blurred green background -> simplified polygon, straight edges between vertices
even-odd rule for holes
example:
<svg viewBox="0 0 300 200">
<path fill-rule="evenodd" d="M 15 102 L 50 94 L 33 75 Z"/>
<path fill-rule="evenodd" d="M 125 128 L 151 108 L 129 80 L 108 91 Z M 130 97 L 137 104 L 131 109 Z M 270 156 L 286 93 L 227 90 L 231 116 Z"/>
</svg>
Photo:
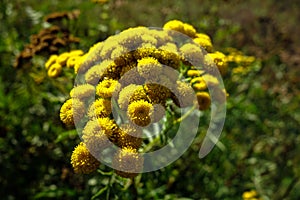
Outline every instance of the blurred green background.
<svg viewBox="0 0 300 200">
<path fill-rule="evenodd" d="M 300 83 L 300 42 L 299 37 L 300 5 L 297 0 L 277 1 L 273 0 L 259 1 L 221 0 L 211 1 L 189 0 L 166 1 L 150 0 L 137 1 L 129 0 L 95 1 L 83 0 L 48 1 L 19 0 L 12 1 L 0 0 L 0 173 L 0 199 L 91 199 L 103 199 L 108 196 L 100 194 L 101 189 L 110 184 L 110 199 L 241 199 L 245 191 L 256 190 L 260 199 L 300 199 L 300 138 L 299 134 L 300 114 Z M 70 156 L 73 148 L 80 140 L 77 134 L 63 125 L 59 119 L 59 110 L 73 84 L 73 77 L 68 75 L 54 79 L 49 78 L 43 65 L 52 53 L 43 50 L 29 58 L 16 59 L 31 41 L 32 35 L 38 34 L 40 30 L 55 25 L 62 27 L 63 33 L 79 38 L 81 42 L 69 43 L 57 49 L 58 53 L 75 49 L 88 50 L 91 45 L 127 28 L 141 25 L 146 26 L 161 27 L 166 21 L 176 19 L 192 24 L 200 32 L 207 33 L 212 39 L 215 48 L 222 51 L 229 47 L 237 48 L 247 55 L 255 56 L 259 60 L 252 65 L 249 72 L 234 78 L 230 77 L 224 79 L 229 96 L 227 104 L 227 115 L 225 125 L 220 140 L 221 148 L 216 146 L 209 155 L 200 160 L 197 155 L 202 142 L 198 138 L 179 160 L 165 168 L 155 172 L 142 174 L 136 185 L 125 190 L 127 181 L 116 178 L 115 184 L 110 183 L 111 175 L 98 173 L 87 175 L 74 175 L 70 162 Z M 46 22 L 46 16 L 56 12 L 69 12 L 68 18 Z M 207 127 L 204 120 L 202 128 L 203 135 Z M 102 171 L 110 171 L 104 165 Z"/>
</svg>

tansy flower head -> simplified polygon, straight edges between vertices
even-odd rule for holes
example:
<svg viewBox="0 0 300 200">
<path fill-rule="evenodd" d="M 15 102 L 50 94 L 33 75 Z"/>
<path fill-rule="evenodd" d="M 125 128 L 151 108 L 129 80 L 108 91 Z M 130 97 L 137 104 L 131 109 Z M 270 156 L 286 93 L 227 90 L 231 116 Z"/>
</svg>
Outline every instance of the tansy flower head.
<svg viewBox="0 0 300 200">
<path fill-rule="evenodd" d="M 198 44 L 202 47 L 208 52 L 212 52 L 213 47 L 210 37 L 207 35 L 202 33 L 198 33 L 194 39 L 194 42 Z"/>
<path fill-rule="evenodd" d="M 203 81 L 204 82 L 199 82 L 192 85 L 193 89 L 195 89 L 197 91 L 201 91 L 207 89 L 206 83 Z"/>
<path fill-rule="evenodd" d="M 177 106 L 181 107 L 185 107 L 193 105 L 193 102 L 195 98 L 195 95 L 193 90 L 189 83 L 186 83 L 181 81 L 177 81 L 176 86 L 175 94 L 172 94 L 172 98 Z"/>
<path fill-rule="evenodd" d="M 207 89 L 207 86 L 205 81 L 203 77 L 195 77 L 197 78 L 193 78 L 190 82 L 193 88 L 198 91 Z"/>
<path fill-rule="evenodd" d="M 150 80 L 160 75 L 162 71 L 162 67 L 161 65 L 158 61 L 158 60 L 152 57 L 146 57 L 139 60 L 138 59 L 137 69 L 140 75 L 146 79 L 150 79 Z"/>
<path fill-rule="evenodd" d="M 164 29 L 168 29 L 176 31 L 181 32 L 181 33 L 193 38 L 196 36 L 196 32 L 195 28 L 191 25 L 186 23 L 184 23 L 178 20 L 172 20 L 168 22 L 163 26 Z"/>
<path fill-rule="evenodd" d="M 135 101 L 129 104 L 127 112 L 127 115 L 130 120 L 131 121 L 135 124 L 143 127 L 149 125 L 151 121 L 151 116 L 153 113 L 153 106 L 149 102 L 142 100 L 137 100 L 139 101 Z"/>
<path fill-rule="evenodd" d="M 218 68 L 221 74 L 224 75 L 226 74 L 227 70 L 227 66 L 228 66 L 226 61 L 226 57 L 223 53 L 216 51 L 217 52 L 206 54 L 204 60 L 205 58 L 205 64 L 209 66 L 209 65 L 213 65 L 212 64 L 211 62 L 215 63 L 215 64 Z"/>
<path fill-rule="evenodd" d="M 182 56 L 183 62 L 187 64 L 188 65 L 201 66 L 203 58 L 203 53 L 200 47 L 195 44 L 188 43 L 184 45 L 180 48 L 180 51 Z"/>
<path fill-rule="evenodd" d="M 111 55 L 111 59 L 117 64 L 115 65 L 121 66 L 125 65 L 131 62 L 132 60 L 132 56 L 129 51 L 129 50 L 122 46 L 118 46 L 112 51 Z"/>
<path fill-rule="evenodd" d="M 103 77 L 105 77 L 109 79 L 114 79 L 116 80 L 120 78 L 120 74 L 122 70 L 122 67 L 118 66 L 117 66 L 115 62 L 111 62 L 106 68 L 103 74 Z"/>
<path fill-rule="evenodd" d="M 132 124 L 122 124 L 120 127 L 118 135 L 118 138 L 116 142 L 117 145 L 122 148 L 126 147 L 130 147 L 135 149 L 139 149 L 141 147 L 143 139 L 142 138 L 142 130 L 138 127 L 137 127 Z"/>
<path fill-rule="evenodd" d="M 258 200 L 257 196 L 258 198 L 258 196 L 257 192 L 254 190 L 250 190 L 252 191 L 245 191 L 242 196 L 243 200 Z"/>
<path fill-rule="evenodd" d="M 173 39 L 172 38 L 169 34 L 168 36 L 168 32 L 159 30 L 152 30 L 148 33 L 152 36 L 157 40 L 157 45 L 155 46 L 161 46 L 168 43 L 172 42 Z"/>
<path fill-rule="evenodd" d="M 71 163 L 75 172 L 76 173 L 80 173 L 87 174 L 92 172 L 96 170 L 99 166 L 99 161 L 92 156 L 88 150 L 85 144 L 81 142 L 74 150 L 71 157 Z"/>
<path fill-rule="evenodd" d="M 54 64 L 55 63 L 58 56 L 56 55 L 51 55 L 50 57 L 45 64 L 46 71 L 47 70 L 48 70 L 50 66 Z"/>
<path fill-rule="evenodd" d="M 89 108 L 88 113 L 88 115 L 90 119 L 95 118 L 103 117 L 107 117 L 111 114 L 112 110 L 111 105 L 111 101 L 106 99 L 99 98 L 93 102 Z"/>
<path fill-rule="evenodd" d="M 176 44 L 169 42 L 167 43 L 166 43 L 159 47 L 159 49 L 164 50 L 162 51 L 167 51 L 172 52 L 179 53 L 178 49 L 176 45 Z"/>
<path fill-rule="evenodd" d="M 48 72 L 47 73 L 49 77 L 54 78 L 60 75 L 62 70 L 62 66 L 58 63 L 56 63 L 52 64 L 48 69 Z"/>
<path fill-rule="evenodd" d="M 84 103 L 80 101 L 81 100 L 74 98 L 70 98 L 72 99 L 68 99 L 62 106 L 60 110 L 60 118 L 63 123 L 67 125 L 74 125 L 74 123 L 78 122 L 84 115 L 85 114 L 85 110 Z"/>
<path fill-rule="evenodd" d="M 92 119 L 94 120 L 89 120 L 84 128 L 82 138 L 84 142 L 84 143 L 93 155 L 100 155 L 101 151 L 106 148 L 111 144 L 109 140 L 108 135 L 106 135 L 106 133 L 100 126 L 97 119 Z"/>
<path fill-rule="evenodd" d="M 160 49 L 156 52 L 158 52 L 158 54 L 157 58 L 159 62 L 165 65 L 173 68 L 177 70 L 180 65 L 180 62 L 181 58 L 179 53 L 176 50 L 176 52 L 168 50 L 164 50 Z"/>
<path fill-rule="evenodd" d="M 114 140 L 115 135 L 116 131 L 117 133 L 118 127 L 114 120 L 111 119 L 107 117 L 103 118 L 97 118 L 98 123 L 102 131 L 104 131 L 107 136 L 110 138 L 108 139 Z"/>
<path fill-rule="evenodd" d="M 76 63 L 74 65 L 74 73 L 77 74 L 79 70 L 79 68 L 82 69 L 82 71 L 85 71 L 81 68 L 80 68 L 82 65 L 82 64 L 85 60 L 87 56 L 87 54 L 83 54 L 85 55 L 79 57 L 76 59 Z"/>
<path fill-rule="evenodd" d="M 69 52 L 70 57 L 75 56 L 81 56 L 85 53 L 81 50 L 73 50 Z"/>
<path fill-rule="evenodd" d="M 196 35 L 196 29 L 191 25 L 187 23 L 184 23 L 183 28 L 183 33 L 189 36 L 190 37 L 194 38 Z"/>
<path fill-rule="evenodd" d="M 101 97 L 104 98 L 108 98 L 112 97 L 113 93 L 116 91 L 117 91 L 120 86 L 119 82 L 117 80 L 109 79 L 105 79 L 99 83 L 96 88 L 96 94 Z"/>
<path fill-rule="evenodd" d="M 101 51 L 100 52 L 100 56 L 103 60 L 105 59 L 109 59 L 111 58 L 111 54 L 116 48 L 120 46 L 117 41 L 112 39 L 113 38 L 115 37 L 113 36 L 111 36 L 109 40 L 109 37 L 104 43 Z"/>
<path fill-rule="evenodd" d="M 218 79 L 214 76 L 210 74 L 206 73 L 208 74 L 204 74 L 202 77 L 205 81 L 206 85 L 211 86 L 211 87 L 218 86 L 219 84 L 219 83 Z"/>
<path fill-rule="evenodd" d="M 205 72 L 203 70 L 191 69 L 187 71 L 187 76 L 191 77 L 195 77 L 196 76 L 197 77 L 203 74 Z"/>
<path fill-rule="evenodd" d="M 129 104 L 134 101 L 142 100 L 150 102 L 150 100 L 144 89 L 145 88 L 141 85 L 140 84 L 130 96 L 128 96 L 129 98 Z"/>
<path fill-rule="evenodd" d="M 102 80 L 105 75 L 105 71 L 106 72 L 108 67 L 112 64 L 112 61 L 106 60 L 104 61 L 103 61 L 99 64 L 97 64 L 93 66 L 89 69 L 88 70 L 85 74 L 85 78 L 86 82 L 90 84 L 95 85 L 100 81 Z"/>
<path fill-rule="evenodd" d="M 172 30 L 180 32 L 184 32 L 184 23 L 178 20 L 171 20 L 164 24 L 163 28 L 166 29 Z"/>
<path fill-rule="evenodd" d="M 73 56 L 69 57 L 66 63 L 66 67 L 71 68 L 73 68 L 76 64 L 77 62 L 81 62 L 81 56 Z"/>
<path fill-rule="evenodd" d="M 162 85 L 153 83 L 148 83 L 144 85 L 144 90 L 146 93 L 152 104 L 160 104 L 164 105 L 167 99 L 171 97 L 171 92 L 169 89 Z"/>
<path fill-rule="evenodd" d="M 63 66 L 65 66 L 67 61 L 70 56 L 70 53 L 69 52 L 65 52 L 65 53 L 60 54 L 57 59 L 56 62 Z"/>
<path fill-rule="evenodd" d="M 127 109 L 129 102 L 130 98 L 135 91 L 136 90 L 140 87 L 141 87 L 141 86 L 133 84 L 131 84 L 123 88 L 122 89 L 119 94 L 118 100 L 118 104 L 120 108 L 120 109 L 125 110 Z"/>
<path fill-rule="evenodd" d="M 209 94 L 206 92 L 198 92 L 196 93 L 197 99 L 197 101 L 199 106 L 199 110 L 204 110 L 208 109 L 211 103 L 211 100 Z"/>
<path fill-rule="evenodd" d="M 152 36 L 148 34 L 144 35 L 142 35 L 141 38 L 143 42 L 143 43 L 147 43 L 152 44 L 155 48 L 157 44 L 157 39 L 156 39 Z"/>
<path fill-rule="evenodd" d="M 155 57 L 155 58 L 158 56 L 155 56 L 160 54 L 156 48 L 151 48 L 147 47 L 149 48 L 144 47 L 140 47 L 136 49 L 133 53 L 134 58 L 137 60 L 141 59 L 145 57 Z"/>
<path fill-rule="evenodd" d="M 70 91 L 70 94 L 71 98 L 84 99 L 91 97 L 94 93 L 95 95 L 95 87 L 93 85 L 87 84 L 84 84 L 76 86 Z"/>
<path fill-rule="evenodd" d="M 125 178 L 133 178 L 139 174 L 142 170 L 144 161 L 142 156 L 138 153 L 136 149 L 129 147 L 125 147 L 121 149 L 119 149 L 119 150 L 114 157 L 112 164 L 113 166 L 116 170 L 115 170 L 118 175 Z"/>
<path fill-rule="evenodd" d="M 136 67 L 132 67 L 137 65 L 134 62 L 132 65 L 128 66 L 122 67 L 121 78 L 119 79 L 119 83 L 123 86 L 121 87 L 125 87 L 131 84 L 141 85 L 142 84 L 145 82 L 145 78 L 142 77 L 138 72 Z"/>
</svg>

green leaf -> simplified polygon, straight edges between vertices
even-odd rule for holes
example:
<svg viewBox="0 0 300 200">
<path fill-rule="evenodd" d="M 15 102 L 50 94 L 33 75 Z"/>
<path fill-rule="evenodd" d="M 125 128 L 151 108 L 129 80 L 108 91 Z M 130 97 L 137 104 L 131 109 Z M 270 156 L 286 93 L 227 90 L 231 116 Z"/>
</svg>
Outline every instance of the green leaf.
<svg viewBox="0 0 300 200">
<path fill-rule="evenodd" d="M 78 133 L 77 133 L 76 129 L 68 131 L 62 133 L 59 135 L 58 136 L 55 141 L 55 143 L 58 143 L 71 137 L 75 137 Z"/>
<path fill-rule="evenodd" d="M 108 189 L 108 187 L 105 187 L 103 188 L 97 192 L 94 196 L 93 195 L 91 199 L 93 199 L 91 200 L 95 199 Z"/>
</svg>

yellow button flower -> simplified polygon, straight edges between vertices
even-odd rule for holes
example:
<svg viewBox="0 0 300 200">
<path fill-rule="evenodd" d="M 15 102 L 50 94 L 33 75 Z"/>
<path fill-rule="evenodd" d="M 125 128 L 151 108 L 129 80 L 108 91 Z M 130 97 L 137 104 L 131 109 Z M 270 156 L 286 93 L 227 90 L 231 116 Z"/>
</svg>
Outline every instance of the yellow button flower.
<svg viewBox="0 0 300 200">
<path fill-rule="evenodd" d="M 90 119 L 95 118 L 103 117 L 107 117 L 111 114 L 112 110 L 111 105 L 111 101 L 106 99 L 98 98 L 100 99 L 98 99 L 92 103 L 88 111 L 88 115 Z"/>
<path fill-rule="evenodd" d="M 208 53 L 212 52 L 213 48 L 212 42 L 209 36 L 205 34 L 201 33 L 198 33 L 194 39 L 194 42 L 198 44 L 202 47 L 208 52 L 210 52 Z"/>
<path fill-rule="evenodd" d="M 180 107 L 185 107 L 193 105 L 193 102 L 195 98 L 195 95 L 193 90 L 189 83 L 186 83 L 181 81 L 177 81 L 176 86 L 175 94 L 171 96 L 175 104 Z"/>
<path fill-rule="evenodd" d="M 256 191 L 254 190 L 250 190 L 252 191 L 245 191 L 242 196 L 243 199 L 246 200 L 258 200 L 257 197 L 258 195 Z"/>
<path fill-rule="evenodd" d="M 183 32 L 184 30 L 184 23 L 178 20 L 171 20 L 164 24 L 163 28 L 166 29 L 175 30 L 173 31 Z"/>
<path fill-rule="evenodd" d="M 130 147 L 126 147 L 119 150 L 114 157 L 112 164 L 114 168 L 116 168 L 115 172 L 120 176 L 126 178 L 133 178 L 136 176 L 142 171 L 143 167 L 143 163 L 144 161 L 142 156 L 138 153 L 136 149 Z"/>
<path fill-rule="evenodd" d="M 184 45 L 180 48 L 180 51 L 182 56 L 183 62 L 189 65 L 200 66 L 202 64 L 203 60 L 203 55 L 202 51 L 200 47 L 194 44 L 188 43 Z"/>
<path fill-rule="evenodd" d="M 66 67 L 71 68 L 72 68 L 77 64 L 75 63 L 80 62 L 81 56 L 73 56 L 69 57 L 66 63 Z"/>
<path fill-rule="evenodd" d="M 93 97 L 95 93 L 95 87 L 93 85 L 87 84 L 84 84 L 76 86 L 70 91 L 70 97 L 73 98 L 83 99 L 91 97 Z"/>
<path fill-rule="evenodd" d="M 118 132 L 118 137 L 116 142 L 116 146 L 117 145 L 122 148 L 126 147 L 130 147 L 134 149 L 138 149 L 141 147 L 143 139 L 142 136 L 142 130 L 138 127 L 135 126 L 131 124 L 122 124 Z"/>
<path fill-rule="evenodd" d="M 104 98 L 108 98 L 112 97 L 113 93 L 119 89 L 120 85 L 118 81 L 117 80 L 109 79 L 105 79 L 99 83 L 96 88 L 96 94 L 101 97 Z"/>
<path fill-rule="evenodd" d="M 141 76 L 145 78 L 146 80 L 150 80 L 155 78 L 161 74 L 162 72 L 162 66 L 158 61 L 158 60 L 152 57 L 146 57 L 139 60 L 138 59 L 137 70 Z"/>
<path fill-rule="evenodd" d="M 63 123 L 67 125 L 75 125 L 73 124 L 77 122 L 84 116 L 85 112 L 85 108 L 83 102 L 82 103 L 79 99 L 73 98 L 69 99 L 62 105 L 62 106 L 60 110 L 60 118 Z"/>
<path fill-rule="evenodd" d="M 62 67 L 59 63 L 55 63 L 53 64 L 52 64 L 49 68 L 47 73 L 49 77 L 53 78 L 57 77 L 61 74 L 62 68 Z"/>
<path fill-rule="evenodd" d="M 123 88 L 122 89 L 119 94 L 118 100 L 118 104 L 120 108 L 120 109 L 125 110 L 127 110 L 127 106 L 128 108 L 130 98 L 137 89 L 141 87 L 141 86 L 133 84 L 131 84 Z"/>
<path fill-rule="evenodd" d="M 46 71 L 47 70 L 48 70 L 51 65 L 53 65 L 56 61 L 58 57 L 57 55 L 51 55 L 50 57 L 45 64 Z"/>
<path fill-rule="evenodd" d="M 192 77 L 198 76 L 202 75 L 205 71 L 201 70 L 191 69 L 187 71 L 187 76 Z"/>
<path fill-rule="evenodd" d="M 197 101 L 199 106 L 199 110 L 204 110 L 208 109 L 211 103 L 211 101 L 209 93 L 205 92 L 198 92 L 196 93 L 197 99 Z"/>
<path fill-rule="evenodd" d="M 128 118 L 134 123 L 139 126 L 143 126 L 142 127 L 149 125 L 151 121 L 151 116 L 153 113 L 153 106 L 149 102 L 142 100 L 137 100 L 139 101 L 135 101 L 129 104 L 127 112 Z"/>
<path fill-rule="evenodd" d="M 196 29 L 191 25 L 187 23 L 184 23 L 183 28 L 183 33 L 190 37 L 194 38 L 196 35 Z"/>
<path fill-rule="evenodd" d="M 71 163 L 76 174 L 77 173 L 81 173 L 86 174 L 90 173 L 94 171 L 98 168 L 100 164 L 99 161 L 92 156 L 84 143 L 81 142 L 74 150 L 71 157 Z"/>
<path fill-rule="evenodd" d="M 70 57 L 77 56 L 81 56 L 85 53 L 81 50 L 73 50 L 69 52 Z"/>
<path fill-rule="evenodd" d="M 93 120 L 89 120 L 85 126 L 83 131 L 82 138 L 84 142 L 90 151 L 93 155 L 100 155 L 101 151 L 108 147 L 111 144 L 109 140 L 109 136 L 105 134 L 107 133 L 107 132 L 101 128 L 100 123 L 99 125 L 98 119 L 91 119 Z"/>
<path fill-rule="evenodd" d="M 158 84 L 150 83 L 148 83 L 144 85 L 144 90 L 145 92 L 149 98 L 150 102 L 153 104 L 160 104 L 164 105 L 167 99 L 171 97 L 171 92 L 169 89 L 162 85 Z"/>
<path fill-rule="evenodd" d="M 227 71 L 227 67 L 228 65 L 226 60 L 226 56 L 222 53 L 218 51 L 212 53 L 208 53 L 206 56 L 205 54 L 205 64 L 207 64 L 210 68 L 212 64 L 211 61 L 213 61 L 218 68 L 221 74 L 224 75 L 225 75 Z"/>
<path fill-rule="evenodd" d="M 56 62 L 60 64 L 61 66 L 65 66 L 67 61 L 70 56 L 70 53 L 69 52 L 65 52 L 65 53 L 60 54 L 58 57 Z"/>
</svg>

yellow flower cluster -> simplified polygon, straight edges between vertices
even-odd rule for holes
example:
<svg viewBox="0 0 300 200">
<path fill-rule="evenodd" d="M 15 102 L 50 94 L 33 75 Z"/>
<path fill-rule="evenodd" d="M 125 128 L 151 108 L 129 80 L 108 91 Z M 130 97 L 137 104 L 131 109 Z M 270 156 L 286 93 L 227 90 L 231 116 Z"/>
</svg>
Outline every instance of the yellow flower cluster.
<svg viewBox="0 0 300 200">
<path fill-rule="evenodd" d="M 233 75 L 238 74 L 247 74 L 251 69 L 249 66 L 256 61 L 255 57 L 251 56 L 247 56 L 245 55 L 240 51 L 234 48 L 227 48 L 226 50 L 228 53 L 228 55 L 226 55 L 226 60 L 229 64 L 233 64 L 234 66 L 231 71 Z"/>
<path fill-rule="evenodd" d="M 164 29 L 167 29 L 180 32 L 192 38 L 195 45 L 189 43 L 181 47 L 181 51 L 183 55 L 184 60 L 188 60 L 194 63 L 199 64 L 204 60 L 204 64 L 208 70 L 215 70 L 216 65 L 222 75 L 223 76 L 226 74 L 228 65 L 227 64 L 228 61 L 223 53 L 218 51 L 213 52 L 213 47 L 211 39 L 209 36 L 203 33 L 198 33 L 194 27 L 190 24 L 184 23 L 178 20 L 173 20 L 168 22 L 164 25 Z M 198 44 L 208 53 L 204 55 L 202 51 L 198 48 Z M 204 58 L 199 55 L 203 54 Z"/>
<path fill-rule="evenodd" d="M 71 163 L 73 166 L 75 172 L 78 173 L 82 173 L 87 174 L 92 172 L 96 169 L 98 168 L 99 164 L 100 164 L 98 160 L 93 157 L 88 150 L 84 143 L 81 142 L 74 150 L 71 157 Z"/>
<path fill-rule="evenodd" d="M 258 193 L 254 190 L 250 190 L 252 191 L 245 191 L 242 195 L 243 200 L 259 200 L 262 199 L 258 197 Z"/>
<path fill-rule="evenodd" d="M 84 52 L 81 50 L 72 50 L 74 51 L 66 52 L 65 52 L 59 55 L 54 54 L 50 56 L 50 58 L 46 61 L 45 66 L 48 76 L 52 78 L 58 77 L 61 73 L 62 72 L 62 68 L 65 66 L 68 68 L 74 68 L 74 69 L 76 73 L 78 69 L 82 62 L 84 58 Z"/>
<path fill-rule="evenodd" d="M 137 175 L 143 169 L 143 159 L 138 152 L 143 143 L 142 136 L 142 128 L 159 121 L 164 117 L 167 100 L 171 100 L 180 107 L 192 106 L 198 100 L 201 110 L 207 109 L 210 103 L 210 97 L 206 91 L 208 85 L 216 85 L 220 82 L 211 75 L 204 72 L 208 69 L 203 65 L 199 65 L 203 71 L 194 69 L 191 63 L 202 64 L 205 54 L 202 48 L 194 42 L 188 44 L 185 40 L 177 42 L 172 31 L 166 31 L 166 28 L 183 32 L 194 39 L 201 38 L 209 45 L 210 38 L 206 35 L 198 33 L 191 25 L 176 21 L 165 23 L 164 29 L 160 30 L 151 29 L 144 27 L 130 28 L 91 47 L 88 53 L 84 55 L 85 59 L 77 70 L 78 74 L 83 80 L 72 89 L 70 97 L 62 106 L 60 115 L 63 122 L 68 125 L 83 124 L 82 138 L 85 146 L 97 159 L 105 149 L 113 144 L 119 148 L 112 160 L 112 164 L 116 169 L 116 173 L 122 177 L 131 178 Z M 127 115 L 124 124 L 118 125 L 112 117 L 112 102 L 116 102 L 119 108 Z M 190 70 L 186 73 L 190 78 L 190 82 L 182 81 L 179 76 L 182 70 L 182 66 L 187 66 Z M 46 63 L 48 68 L 62 59 L 56 57 Z M 217 65 L 223 65 L 223 60 L 216 55 L 213 60 Z M 81 166 L 80 161 L 73 159 L 72 164 L 75 169 Z M 68 66 L 68 62 L 77 64 L 77 62 L 69 61 L 70 57 L 64 61 Z M 91 170 L 75 170 L 75 172 L 88 172 Z M 203 45 L 206 49 L 212 47 Z M 194 89 L 198 92 L 195 97 Z M 182 24 L 177 27 L 176 23 Z M 73 154 L 78 153 L 74 150 Z"/>
<path fill-rule="evenodd" d="M 219 81 L 218 78 L 205 71 L 196 69 L 192 67 L 187 72 L 188 79 L 190 82 L 190 84 L 196 93 L 197 101 L 199 110 L 206 110 L 210 107 L 211 101 L 211 97 L 209 93 L 212 92 L 215 96 L 217 102 L 221 103 L 225 102 L 226 98 L 228 95 L 224 89 L 220 89 L 219 85 Z M 208 89 L 210 89 L 210 90 L 208 93 Z"/>
<path fill-rule="evenodd" d="M 211 52 L 213 49 L 213 47 L 211 39 L 207 34 L 201 33 L 197 33 L 196 29 L 191 25 L 187 23 L 184 23 L 178 20 L 173 20 L 166 23 L 163 28 L 166 29 L 168 29 L 180 32 L 192 38 L 196 44 L 200 45 L 203 48 L 208 52 Z"/>
</svg>

